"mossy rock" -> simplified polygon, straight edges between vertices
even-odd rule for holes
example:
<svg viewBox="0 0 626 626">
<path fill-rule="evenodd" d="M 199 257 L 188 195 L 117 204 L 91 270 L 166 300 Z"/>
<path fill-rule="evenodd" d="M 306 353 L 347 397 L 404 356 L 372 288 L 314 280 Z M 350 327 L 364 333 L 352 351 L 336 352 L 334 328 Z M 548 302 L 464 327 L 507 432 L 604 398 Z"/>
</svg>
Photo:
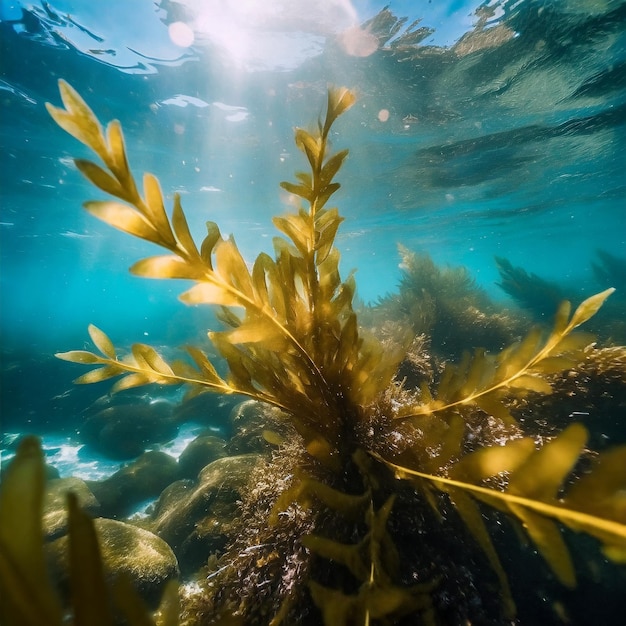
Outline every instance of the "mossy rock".
<svg viewBox="0 0 626 626">
<path fill-rule="evenodd" d="M 158 496 L 166 486 L 178 479 L 178 465 L 175 459 L 166 453 L 159 451 L 149 451 L 142 454 L 139 458 L 125 466 L 108 478 L 102 481 L 89 483 L 90 487 L 101 506 L 100 515 L 107 517 L 120 517 L 130 514 L 137 505 L 145 501 Z"/>
<path fill-rule="evenodd" d="M 123 522 L 98 517 L 94 522 L 100 547 L 105 577 L 109 584 L 120 575 L 128 577 L 136 590 L 149 607 L 156 609 L 166 584 L 171 580 L 179 578 L 179 570 L 176 556 L 165 541 L 148 531 Z M 46 553 L 53 580 L 57 583 L 63 599 L 67 601 L 69 585 L 68 560 L 68 537 L 64 536 L 46 545 Z"/>
<path fill-rule="evenodd" d="M 168 442 L 177 436 L 178 426 L 173 416 L 173 405 L 165 400 L 156 402 L 139 404 L 131 403 L 111 406 L 87 418 L 80 430 L 82 439 L 87 445 L 110 458 L 123 460 L 139 456 L 152 444 Z"/>
<path fill-rule="evenodd" d="M 210 555 L 222 549 L 227 541 L 232 522 L 238 515 L 238 503 L 242 498 L 242 494 L 249 481 L 249 475 L 259 460 L 260 456 L 251 454 L 221 458 L 207 465 L 200 473 L 196 482 L 186 481 L 178 481 L 164 491 L 155 506 L 155 510 L 150 525 L 151 530 L 166 541 L 176 553 L 183 573 L 193 571 L 202 565 Z"/>
<path fill-rule="evenodd" d="M 184 478 L 195 479 L 200 471 L 207 465 L 220 458 L 226 456 L 225 446 L 227 441 L 212 435 L 200 435 L 190 442 L 181 454 L 178 461 L 180 476 Z"/>
<path fill-rule="evenodd" d="M 266 435 L 267 431 L 276 431 L 280 434 L 285 428 L 285 421 L 283 412 L 276 408 L 254 400 L 247 400 L 233 407 L 229 419 L 233 435 L 227 446 L 228 454 L 268 453 L 275 447 L 267 441 Z"/>
<path fill-rule="evenodd" d="M 44 500 L 42 521 L 44 536 L 46 540 L 50 541 L 64 535 L 67 531 L 68 514 L 67 509 L 67 495 L 70 491 L 75 494 L 79 505 L 90 516 L 98 515 L 100 508 L 99 502 L 83 479 L 72 477 L 52 479 L 47 482 Z"/>
</svg>

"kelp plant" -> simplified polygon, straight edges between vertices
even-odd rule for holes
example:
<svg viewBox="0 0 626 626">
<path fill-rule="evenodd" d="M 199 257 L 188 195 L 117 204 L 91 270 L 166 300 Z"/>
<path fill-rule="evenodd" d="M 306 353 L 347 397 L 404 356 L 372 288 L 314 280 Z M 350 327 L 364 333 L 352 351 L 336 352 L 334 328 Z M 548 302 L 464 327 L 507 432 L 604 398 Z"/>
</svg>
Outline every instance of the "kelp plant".
<svg viewBox="0 0 626 626">
<path fill-rule="evenodd" d="M 476 413 L 489 416 L 494 424 L 515 425 L 506 402 L 515 396 L 552 391 L 547 378 L 584 358 L 592 337 L 571 332 L 594 314 L 613 290 L 607 290 L 583 302 L 570 318 L 569 303 L 560 306 L 554 329 L 547 338 L 535 329 L 521 342 L 494 356 L 479 350 L 456 367 L 448 366 L 434 395 L 427 389 L 408 391 L 394 377 L 411 337 L 403 333 L 395 343 L 383 343 L 360 328 L 353 305 L 354 276 L 341 280 L 335 238 L 343 217 L 327 203 L 340 186 L 334 179 L 349 151 L 329 152 L 330 127 L 356 100 L 346 88 L 329 88 L 326 113 L 315 130 L 295 129 L 295 143 L 306 157 L 310 171 L 296 173 L 297 183 L 283 182 L 281 187 L 303 200 L 299 210 L 272 220 L 284 236 L 274 238 L 274 257 L 261 252 L 249 270 L 233 238 L 224 238 L 215 222 L 207 222 L 207 234 L 199 248 L 193 240 L 177 193 L 168 218 L 160 185 L 153 175 L 145 173 L 141 191 L 129 168 L 120 124 L 114 120 L 104 130 L 90 109 L 66 82 L 59 82 L 64 109 L 46 105 L 55 122 L 101 157 L 102 165 L 78 159 L 75 165 L 92 183 L 118 200 L 86 202 L 86 210 L 124 232 L 160 245 L 170 254 L 139 260 L 130 271 L 142 277 L 187 279 L 196 283 L 180 297 L 184 303 L 217 305 L 227 329 L 207 334 L 228 367 L 224 377 L 201 349 L 188 346 L 188 360 L 168 362 L 152 347 L 136 343 L 129 354 L 119 356 L 108 336 L 92 325 L 88 330 L 98 352 L 79 350 L 57 355 L 64 360 L 96 366 L 75 382 L 92 383 L 119 376 L 113 391 L 150 383 L 189 385 L 192 393 L 208 391 L 246 396 L 281 409 L 284 420 L 299 432 L 308 462 L 293 471 L 290 485 L 275 500 L 268 531 L 290 507 L 316 508 L 320 511 L 314 532 L 299 538 L 313 562 L 327 565 L 309 568 L 300 588 L 255 611 L 243 602 L 232 610 L 252 621 L 277 624 L 293 618 L 293 604 L 308 595 L 328 625 L 390 623 L 410 614 L 430 624 L 437 620 L 430 598 L 438 580 L 421 580 L 401 558 L 389 523 L 399 493 L 407 491 L 407 483 L 395 481 L 393 473 L 410 481 L 413 494 L 437 507 L 436 493 L 446 493 L 499 576 L 506 615 L 515 612 L 506 577 L 476 502 L 483 501 L 521 521 L 554 572 L 568 586 L 575 580 L 571 559 L 554 519 L 598 537 L 610 559 L 626 562 L 626 520 L 619 496 L 626 479 L 615 467 L 626 462 L 626 447 L 600 455 L 594 470 L 573 484 L 564 500 L 558 490 L 583 450 L 587 431 L 575 424 L 538 450 L 533 440 L 517 433 L 511 442 L 467 451 L 466 429 Z M 333 525 L 323 521 L 335 516 L 354 531 L 333 536 Z M 506 491 L 484 482 L 494 476 L 509 477 Z"/>
</svg>

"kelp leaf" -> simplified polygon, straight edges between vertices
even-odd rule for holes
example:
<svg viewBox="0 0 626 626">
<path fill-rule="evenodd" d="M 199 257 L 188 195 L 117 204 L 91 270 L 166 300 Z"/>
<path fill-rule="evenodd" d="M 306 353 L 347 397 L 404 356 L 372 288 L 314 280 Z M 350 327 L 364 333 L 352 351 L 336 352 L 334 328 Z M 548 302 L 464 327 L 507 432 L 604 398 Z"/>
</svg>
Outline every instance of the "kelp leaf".
<svg viewBox="0 0 626 626">
<path fill-rule="evenodd" d="M 143 344 L 133 344 L 132 349 L 133 354 L 138 360 L 140 359 L 156 372 L 165 376 L 174 376 L 174 373 L 171 368 L 159 354 L 155 349 L 150 346 Z"/>
<path fill-rule="evenodd" d="M 130 269 L 131 273 L 138 276 L 161 279 L 170 278 L 199 280 L 205 277 L 200 269 L 192 266 L 186 261 L 175 255 L 163 255 L 143 259 L 133 264 Z"/>
<path fill-rule="evenodd" d="M 61 353 L 56 353 L 55 357 L 66 361 L 84 364 L 93 364 L 102 362 L 100 357 L 90 352 L 81 350 L 74 350 Z"/>
<path fill-rule="evenodd" d="M 179 623 L 180 607 L 180 602 L 178 590 L 178 585 L 176 581 L 172 580 L 166 584 L 159 607 L 154 616 L 155 626 L 177 626 Z"/>
<path fill-rule="evenodd" d="M 108 148 L 108 154 L 110 161 L 105 161 L 112 171 L 123 185 L 127 192 L 129 201 L 135 201 L 138 195 L 135 183 L 130 173 L 126 152 L 123 133 L 120 122 L 114 119 L 107 125 L 106 132 L 106 140 Z"/>
<path fill-rule="evenodd" d="M 95 152 L 106 162 L 108 153 L 101 126 L 96 117 L 78 93 L 65 80 L 59 80 L 58 84 L 61 97 L 66 110 L 58 108 L 46 103 L 46 108 L 57 124 L 77 139 L 89 147 Z"/>
<path fill-rule="evenodd" d="M 552 389 L 551 385 L 539 376 L 529 374 L 525 374 L 512 379 L 509 383 L 508 387 L 515 389 L 521 389 L 541 393 L 545 395 L 549 395 L 552 393 Z"/>
<path fill-rule="evenodd" d="M 295 128 L 295 144 L 300 150 L 304 152 L 313 170 L 316 170 L 317 163 L 319 159 L 321 148 L 321 141 L 312 136 L 309 132 L 301 128 Z"/>
<path fill-rule="evenodd" d="M 252 272 L 252 280 L 255 297 L 262 305 L 268 309 L 271 316 L 276 318 L 282 322 L 287 318 L 287 311 L 284 290 L 285 286 L 281 281 L 276 263 L 268 254 L 260 253 L 254 264 Z"/>
<path fill-rule="evenodd" d="M 461 490 L 452 488 L 445 489 L 454 506 L 476 541 L 487 557 L 491 566 L 499 580 L 506 617 L 512 620 L 515 616 L 516 610 L 509 583 L 508 578 L 497 553 L 483 519 L 481 512 L 474 500 Z"/>
<path fill-rule="evenodd" d="M 503 400 L 497 392 L 494 393 L 476 396 L 473 401 L 475 405 L 487 414 L 502 420 L 502 422 L 508 425 L 513 425 L 517 423 L 509 410 L 502 401 Z M 436 402 L 431 400 L 430 403 L 437 411 L 437 406 Z"/>
<path fill-rule="evenodd" d="M 116 179 L 103 169 L 94 163 L 84 159 L 75 159 L 74 162 L 76 166 L 83 175 L 98 188 L 110 194 L 123 199 L 127 199 L 127 195 L 125 191 Z"/>
<path fill-rule="evenodd" d="M 367 490 L 362 494 L 348 494 L 344 492 L 333 488 L 328 485 L 300 472 L 296 474 L 300 479 L 298 497 L 300 498 L 305 497 L 307 501 L 312 497 L 321 503 L 333 510 L 340 512 L 343 517 L 350 520 L 357 521 L 362 520 L 366 510 L 371 501 L 371 495 Z"/>
<path fill-rule="evenodd" d="M 146 173 L 143 178 L 145 205 L 147 212 L 145 216 L 150 222 L 159 234 L 161 238 L 157 243 L 169 247 L 173 247 L 175 243 L 171 228 L 165 209 L 163 196 L 158 179 L 150 173 Z"/>
<path fill-rule="evenodd" d="M 233 388 L 233 390 L 238 389 L 244 392 L 254 394 L 257 390 L 253 383 L 253 376 L 249 368 L 250 363 L 246 356 L 245 352 L 230 343 L 223 333 L 215 332 L 210 332 L 208 336 L 221 355 L 226 360 L 230 372 L 229 383 Z"/>
<path fill-rule="evenodd" d="M 191 235 L 189 228 L 182 206 L 180 198 L 180 194 L 176 193 L 174 197 L 172 221 L 174 232 L 179 243 L 189 255 L 195 257 L 199 256 L 195 243 Z"/>
<path fill-rule="evenodd" d="M 309 187 L 303 184 L 296 184 L 286 181 L 281 181 L 280 186 L 288 192 L 303 198 L 309 201 L 312 201 L 314 197 L 313 190 Z"/>
<path fill-rule="evenodd" d="M 569 426 L 554 439 L 543 446 L 532 455 L 510 475 L 508 493 L 536 499 L 543 502 L 552 501 L 556 499 L 558 489 L 578 459 L 586 443 L 588 434 L 584 426 L 576 423 Z"/>
<path fill-rule="evenodd" d="M 316 207 L 320 210 L 327 202 L 332 194 L 336 192 L 340 187 L 340 183 L 331 183 L 323 188 L 317 197 Z"/>
<path fill-rule="evenodd" d="M 584 349 L 588 347 L 595 342 L 595 337 L 592 333 L 584 332 L 576 332 L 557 339 L 553 347 L 550 351 L 550 354 L 562 356 L 566 355 L 578 360 L 582 357 Z M 542 368 L 543 359 L 533 368 L 535 369 Z"/>
<path fill-rule="evenodd" d="M 88 327 L 88 332 L 94 344 L 102 354 L 114 360 L 116 359 L 116 352 L 113 344 L 108 336 L 101 330 L 91 323 Z"/>
<path fill-rule="evenodd" d="M 606 290 L 590 297 L 581 303 L 575 311 L 569 323 L 569 328 L 573 329 L 587 321 L 596 314 L 605 301 L 615 290 L 615 288 L 610 288 Z"/>
<path fill-rule="evenodd" d="M 613 521 L 612 516 L 602 517 L 594 514 L 595 506 L 591 505 L 588 512 L 568 506 L 568 501 L 560 502 L 556 500 L 557 491 L 581 452 L 587 437 L 586 429 L 581 424 L 573 424 L 553 440 L 523 460 L 524 449 L 519 459 L 524 461 L 511 473 L 508 492 L 501 492 L 461 480 L 428 474 L 382 460 L 395 470 L 398 477 L 418 477 L 430 481 L 440 489 L 447 491 L 451 487 L 467 491 L 488 504 L 513 515 L 523 522 L 530 536 L 564 584 L 572 585 L 574 580 L 569 555 L 562 541 L 554 540 L 558 529 L 553 520 L 557 520 L 579 531 L 584 531 L 597 538 L 603 543 L 605 554 L 610 558 L 622 559 L 626 553 L 626 524 L 620 521 Z M 623 472 L 623 460 L 626 456 L 626 447 L 622 448 L 598 477 L 584 479 L 581 487 L 571 487 L 575 497 L 572 504 L 577 508 L 586 495 L 593 501 L 593 490 L 598 481 L 616 469 L 613 464 L 619 465 L 618 472 Z M 623 483 L 619 478 L 611 482 L 604 492 L 603 500 L 616 498 L 618 503 Z"/>
<path fill-rule="evenodd" d="M 559 305 L 556 312 L 554 321 L 553 330 L 554 334 L 565 334 L 569 322 L 571 310 L 571 303 L 567 300 L 563 300 Z"/>
<path fill-rule="evenodd" d="M 574 509 L 597 515 L 626 524 L 626 444 L 606 451 L 602 453 L 594 460 L 590 470 L 574 483 L 567 493 L 564 501 L 566 505 Z"/>
<path fill-rule="evenodd" d="M 209 269 L 213 269 L 212 256 L 215 247 L 222 239 L 222 238 L 219 228 L 216 223 L 209 221 L 206 224 L 207 230 L 207 234 L 202 243 L 200 252 L 202 260 Z"/>
<path fill-rule="evenodd" d="M 243 306 L 240 297 L 230 288 L 225 285 L 207 281 L 196 285 L 179 296 L 179 299 L 186 304 L 190 305 L 203 304 L 212 304 L 226 306 Z"/>
<path fill-rule="evenodd" d="M 626 446 L 619 446 L 601 453 L 595 460 L 589 472 L 581 477 L 568 491 L 564 500 L 564 506 L 592 515 L 611 520 L 626 526 Z M 606 534 L 596 529 L 592 534 L 603 542 L 603 551 L 609 559 L 622 564 L 626 564 L 626 536 L 616 539 L 614 535 Z M 564 520 L 574 530 L 584 530 L 590 532 L 588 528 L 582 527 L 570 521 Z"/>
<path fill-rule="evenodd" d="M 215 247 L 215 252 L 216 270 L 223 279 L 236 290 L 240 292 L 247 298 L 253 298 L 252 282 L 250 273 L 242 256 L 233 238 L 219 241 Z"/>
<path fill-rule="evenodd" d="M 540 327 L 534 327 L 529 332 L 520 342 L 504 350 L 497 358 L 499 365 L 497 370 L 496 379 L 507 382 L 513 377 L 523 371 L 533 359 L 537 352 L 540 343 L 542 332 Z"/>
<path fill-rule="evenodd" d="M 301 538 L 302 545 L 323 558 L 342 564 L 359 580 L 366 581 L 369 576 L 369 568 L 363 561 L 361 554 L 361 544 L 345 544 L 327 538 L 314 535 L 306 535 Z"/>
<path fill-rule="evenodd" d="M 322 186 L 324 187 L 330 183 L 342 165 L 349 152 L 349 149 L 344 149 L 329 157 L 320 172 L 320 181 Z"/>
<path fill-rule="evenodd" d="M 145 385 L 155 382 L 143 373 L 130 373 L 125 376 L 114 384 L 112 388 L 112 393 L 116 393 L 125 390 Z"/>
<path fill-rule="evenodd" d="M 68 520 L 70 585 L 74 615 L 74 623 L 78 626 L 110 626 L 113 622 L 103 569 L 99 545 L 93 522 L 79 507 L 75 494 L 69 493 L 68 498 L 69 515 Z"/>
<path fill-rule="evenodd" d="M 186 349 L 189 353 L 202 372 L 203 375 L 208 382 L 213 382 L 223 384 L 224 382 L 222 378 L 218 374 L 215 368 L 206 355 L 199 349 L 193 346 L 187 346 Z"/>
<path fill-rule="evenodd" d="M 0 617 L 5 624 L 19 624 L 23 626 L 38 626 L 43 625 L 60 626 L 62 622 L 60 604 L 49 581 L 43 549 L 42 515 L 45 474 L 44 459 L 38 439 L 28 435 L 20 443 L 15 457 L 3 471 L 0 487 L 0 598 Z"/>
<path fill-rule="evenodd" d="M 357 596 L 349 596 L 340 591 L 321 585 L 310 579 L 308 584 L 314 603 L 321 610 L 324 626 L 347 626 L 351 623 L 356 611 L 358 602 Z"/>
<path fill-rule="evenodd" d="M 329 87 L 328 94 L 327 112 L 323 130 L 323 136 L 326 136 L 330 128 L 339 115 L 343 114 L 346 111 L 356 102 L 356 97 L 355 93 L 344 87 Z"/>
<path fill-rule="evenodd" d="M 261 343 L 271 347 L 272 351 L 277 352 L 288 348 L 289 343 L 284 333 L 278 325 L 265 317 L 261 317 L 251 320 L 247 320 L 237 328 L 224 334 L 232 344 Z"/>
<path fill-rule="evenodd" d="M 298 215 L 287 215 L 280 217 L 274 217 L 272 220 L 275 226 L 289 237 L 299 251 L 303 254 L 307 254 L 311 245 L 309 237 L 310 229 L 304 220 Z"/>
<path fill-rule="evenodd" d="M 609 289 L 586 300 L 580 305 L 569 323 L 563 328 L 563 316 L 569 310 L 567 306 L 560 307 L 556 325 L 546 340 L 541 342 L 541 329 L 533 328 L 521 342 L 505 349 L 495 359 L 497 365 L 494 375 L 490 374 L 490 359 L 486 359 L 481 350 L 477 351 L 472 362 L 468 363 L 467 358 L 458 366 L 449 366 L 444 370 L 436 399 L 427 404 L 403 407 L 396 416 L 400 418 L 446 410 L 461 404 L 474 404 L 487 407 L 494 398 L 502 399 L 505 393 L 514 395 L 516 389 L 520 389 L 549 393 L 549 384 L 541 381 L 537 375 L 544 374 L 541 363 L 548 358 L 547 372 L 555 374 L 555 367 L 559 362 L 568 368 L 584 357 L 583 349 L 590 344 L 590 336 L 585 333 L 568 334 L 576 327 L 591 317 L 614 290 Z M 565 356 L 568 360 L 554 361 L 555 356 Z M 479 385 L 472 390 L 473 381 L 479 381 Z M 484 400 L 489 395 L 493 396 L 491 401 Z M 471 379 L 472 385 L 467 384 L 466 379 Z"/>
<path fill-rule="evenodd" d="M 73 381 L 74 384 L 90 384 L 99 382 L 116 377 L 124 373 L 124 369 L 112 365 L 108 365 L 103 367 L 92 370 L 80 376 Z"/>
<path fill-rule="evenodd" d="M 318 265 L 325 261 L 332 248 L 339 227 L 343 219 L 339 215 L 337 209 L 331 209 L 324 214 L 324 221 L 321 225 L 318 220 L 319 236 L 315 244 L 315 248 L 317 252 L 316 261 Z"/>
<path fill-rule="evenodd" d="M 151 224 L 142 215 L 132 208 L 113 201 L 92 201 L 84 203 L 84 208 L 90 213 L 99 219 L 122 231 L 135 236 L 155 243 L 159 243 L 160 239 L 159 235 Z"/>
<path fill-rule="evenodd" d="M 576 365 L 577 361 L 575 358 L 564 356 L 554 356 L 552 357 L 548 357 L 542 360 L 539 365 L 542 374 L 548 375 L 565 371 Z"/>
<path fill-rule="evenodd" d="M 482 448 L 464 456 L 461 460 L 454 464 L 450 470 L 450 476 L 456 479 L 474 483 L 479 483 L 486 479 L 505 472 L 510 473 L 516 471 L 535 451 L 535 446 L 532 438 L 528 437 L 510 441 L 501 446 L 493 446 Z"/>
<path fill-rule="evenodd" d="M 562 584 L 570 588 L 576 587 L 576 577 L 571 555 L 562 537 L 560 530 L 554 521 L 531 511 L 524 507 L 520 507 L 509 502 L 508 510 L 521 521 L 534 544 Z"/>
</svg>

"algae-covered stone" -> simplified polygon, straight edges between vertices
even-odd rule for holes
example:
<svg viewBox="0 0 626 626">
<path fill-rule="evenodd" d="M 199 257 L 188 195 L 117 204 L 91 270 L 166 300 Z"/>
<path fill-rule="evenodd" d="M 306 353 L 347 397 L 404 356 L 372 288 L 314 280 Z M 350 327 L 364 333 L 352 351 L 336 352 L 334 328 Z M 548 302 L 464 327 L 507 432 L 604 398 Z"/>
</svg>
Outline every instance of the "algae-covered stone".
<svg viewBox="0 0 626 626">
<path fill-rule="evenodd" d="M 110 406 L 87 418 L 80 431 L 83 441 L 102 454 L 115 459 L 128 459 L 139 456 L 151 444 L 168 442 L 174 438 L 178 431 L 178 426 L 173 416 L 173 405 L 166 401 L 156 401 L 148 403 L 132 403 Z"/>
<path fill-rule="evenodd" d="M 223 548 L 228 538 L 232 521 L 238 514 L 238 502 L 242 497 L 242 493 L 248 482 L 250 473 L 259 460 L 259 455 L 241 455 L 221 458 L 209 464 L 200 472 L 197 482 L 181 481 L 173 484 L 164 491 L 156 505 L 152 520 L 151 529 L 171 546 L 177 556 L 183 572 L 193 571 L 203 564 L 209 555 Z"/>
<path fill-rule="evenodd" d="M 107 517 L 119 517 L 127 515 L 140 503 L 158 496 L 164 488 L 178 478 L 178 465 L 175 459 L 166 453 L 159 451 L 149 451 L 142 454 L 139 458 L 125 466 L 108 478 L 99 482 L 90 482 L 89 485 L 101 506 L 100 514 Z"/>
<path fill-rule="evenodd" d="M 210 435 L 201 435 L 189 443 L 180 456 L 178 461 L 179 465 L 179 473 L 181 477 L 186 478 L 195 479 L 200 471 L 207 465 L 216 460 L 226 455 L 225 448 L 226 443 L 223 439 Z"/>
<path fill-rule="evenodd" d="M 52 540 L 66 533 L 68 517 L 67 506 L 67 494 L 71 492 L 75 494 L 79 505 L 87 514 L 93 516 L 99 514 L 100 504 L 83 479 L 72 477 L 51 480 L 47 481 L 44 499 L 42 523 L 45 540 Z"/>
<path fill-rule="evenodd" d="M 254 400 L 247 400 L 233 407 L 229 419 L 233 434 L 228 444 L 227 449 L 230 454 L 240 454 L 269 452 L 275 447 L 267 441 L 264 433 L 269 430 L 276 431 L 281 431 L 285 424 L 284 413 L 276 408 Z"/>
<path fill-rule="evenodd" d="M 139 594 L 152 609 L 157 606 L 167 581 L 178 578 L 179 570 L 175 555 L 167 543 L 149 531 L 115 520 L 100 518 L 94 521 L 100 547 L 105 577 L 108 584 L 121 575 L 128 577 Z M 46 551 L 53 580 L 58 584 L 62 597 L 67 598 L 69 582 L 68 561 L 68 537 L 64 536 L 47 545 Z"/>
</svg>

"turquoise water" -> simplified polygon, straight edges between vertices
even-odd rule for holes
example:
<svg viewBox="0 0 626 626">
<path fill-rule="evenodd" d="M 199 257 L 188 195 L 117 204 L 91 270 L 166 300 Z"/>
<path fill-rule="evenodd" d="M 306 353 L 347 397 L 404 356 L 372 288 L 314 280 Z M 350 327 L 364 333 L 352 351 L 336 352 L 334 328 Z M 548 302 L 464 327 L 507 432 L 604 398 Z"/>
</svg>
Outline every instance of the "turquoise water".
<svg viewBox="0 0 626 626">
<path fill-rule="evenodd" d="M 70 159 L 88 153 L 50 120 L 43 103 L 59 104 L 57 80 L 63 77 L 79 91 L 102 121 L 121 120 L 134 172 L 155 172 L 169 198 L 178 191 L 193 231 L 200 239 L 207 218 L 218 223 L 223 233 L 233 233 L 246 259 L 272 249 L 272 216 L 286 211 L 288 199 L 278 186 L 305 165 L 293 143 L 293 128 L 317 119 L 329 83 L 348 86 L 358 94 L 358 103 L 336 124 L 333 146 L 351 151 L 339 178 L 342 188 L 335 198 L 345 219 L 337 239 L 344 275 L 355 268 L 360 301 L 369 304 L 396 290 L 401 274 L 398 244 L 432 257 L 439 266 L 464 266 L 494 300 L 511 306 L 511 297 L 500 288 L 496 256 L 558 285 L 578 300 L 611 286 L 624 289 L 626 284 L 600 284 L 592 268 L 600 253 L 626 259 L 626 3 L 607 0 L 416 1 L 237 2 L 65 1 L 34 3 L 0 1 L 0 285 L 1 403 L 4 458 L 10 457 L 15 436 L 31 431 L 42 435 L 49 459 L 63 474 L 97 479 L 115 472 L 121 462 L 84 450 L 80 432 L 84 412 L 108 389 L 71 386 L 80 369 L 52 358 L 54 353 L 85 346 L 89 322 L 105 330 L 118 346 L 141 340 L 157 347 L 183 345 L 217 324 L 208 310 L 186 308 L 176 300 L 184 286 L 131 277 L 126 268 L 155 250 L 95 220 L 81 209 L 82 202 L 103 196 L 81 177 Z M 197 431 L 192 423 L 159 447 L 176 455 Z M 166 401 L 178 402 L 181 391 L 165 393 Z M 213 429 L 224 428 L 217 409 Z"/>
</svg>

